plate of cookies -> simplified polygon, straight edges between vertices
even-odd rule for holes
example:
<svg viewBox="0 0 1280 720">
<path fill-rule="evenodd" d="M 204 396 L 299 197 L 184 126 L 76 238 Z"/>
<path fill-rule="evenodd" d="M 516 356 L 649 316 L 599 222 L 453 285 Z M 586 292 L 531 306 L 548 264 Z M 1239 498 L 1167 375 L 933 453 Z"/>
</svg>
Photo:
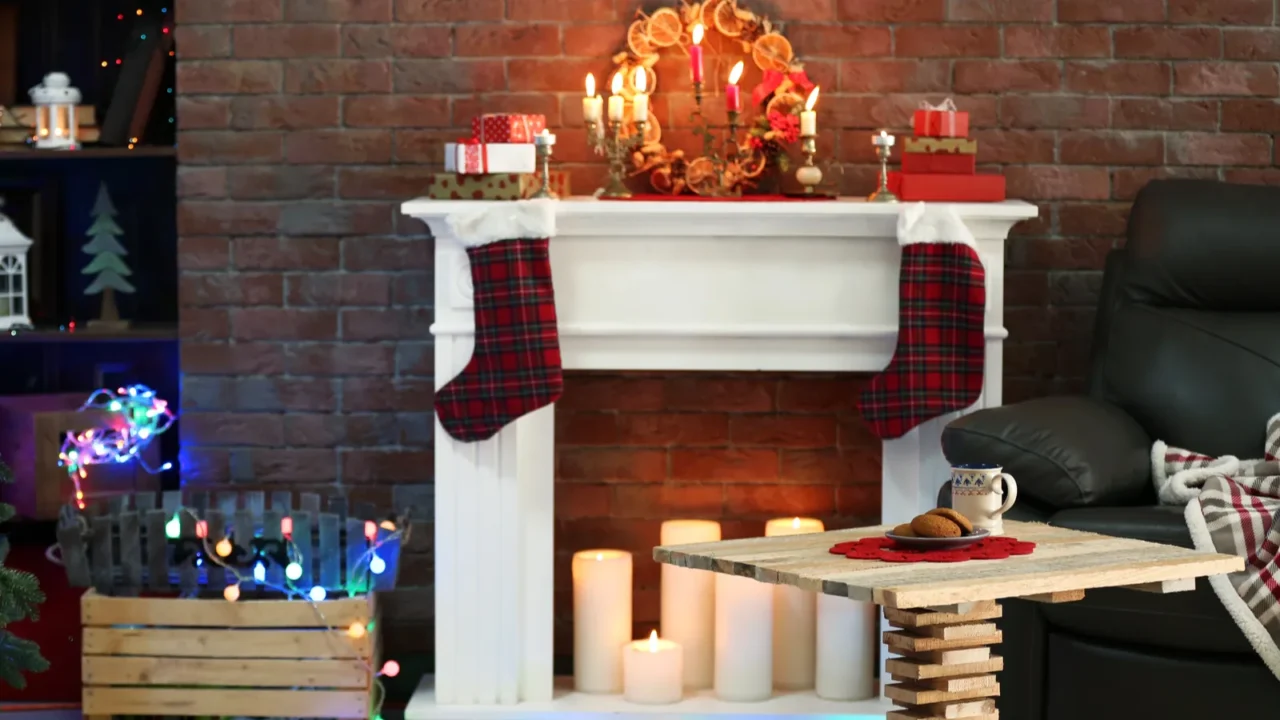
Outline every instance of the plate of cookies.
<svg viewBox="0 0 1280 720">
<path fill-rule="evenodd" d="M 949 550 L 963 548 L 989 536 L 988 530 L 976 528 L 968 518 L 955 510 L 947 508 L 937 508 L 914 518 L 911 522 L 897 525 L 885 535 L 903 548 L 922 550 Z"/>
</svg>

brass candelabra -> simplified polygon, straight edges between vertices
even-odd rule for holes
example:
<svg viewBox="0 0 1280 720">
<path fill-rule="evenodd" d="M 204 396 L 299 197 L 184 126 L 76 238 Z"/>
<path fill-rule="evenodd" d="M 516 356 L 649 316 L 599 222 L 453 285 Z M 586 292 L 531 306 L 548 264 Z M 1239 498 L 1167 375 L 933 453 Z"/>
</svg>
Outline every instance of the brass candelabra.
<svg viewBox="0 0 1280 720">
<path fill-rule="evenodd" d="M 803 186 L 805 195 L 813 195 L 823 178 L 822 170 L 815 165 L 814 158 L 816 151 L 816 135 L 802 135 L 801 140 L 801 150 L 805 157 L 804 163 L 796 171 L 796 179 Z"/>
<path fill-rule="evenodd" d="M 875 147 L 881 166 L 878 189 L 868 197 L 868 201 L 890 203 L 899 201 L 898 197 L 888 188 L 888 162 L 896 138 L 885 130 L 880 130 L 877 134 L 872 136 L 872 142 Z"/>
<path fill-rule="evenodd" d="M 550 160 L 552 153 L 552 149 L 556 141 L 556 136 L 544 129 L 539 135 L 535 136 L 535 148 L 538 164 L 541 174 L 541 183 L 538 190 L 530 197 L 534 199 L 557 199 L 558 195 L 550 187 Z"/>
<path fill-rule="evenodd" d="M 623 122 L 616 120 L 608 120 L 608 128 L 603 128 L 598 120 L 586 120 L 588 141 L 594 148 L 596 153 L 605 156 L 609 164 L 609 177 L 604 187 L 597 191 L 598 196 L 608 198 L 627 198 L 633 195 L 625 185 L 626 165 L 632 151 L 643 144 L 646 125 L 644 121 L 635 121 L 635 133 L 627 136 L 622 135 Z"/>
</svg>

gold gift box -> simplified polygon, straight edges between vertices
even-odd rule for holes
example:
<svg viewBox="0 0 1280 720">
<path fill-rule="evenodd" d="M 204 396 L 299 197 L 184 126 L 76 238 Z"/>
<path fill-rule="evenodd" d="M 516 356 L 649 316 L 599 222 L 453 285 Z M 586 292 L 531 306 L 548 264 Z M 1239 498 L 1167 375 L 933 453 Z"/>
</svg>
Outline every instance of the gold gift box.
<svg viewBox="0 0 1280 720">
<path fill-rule="evenodd" d="M 964 138 L 909 137 L 905 139 L 904 148 L 905 152 L 922 153 L 942 153 L 973 154 L 977 153 L 978 144 L 976 139 Z"/>
<path fill-rule="evenodd" d="M 514 200 L 526 199 L 538 190 L 541 182 L 538 174 L 505 174 L 461 175 L 453 173 L 437 173 L 428 178 L 426 191 L 427 197 L 435 199 Z M 560 197 L 571 196 L 569 173 L 552 171 L 550 175 L 550 188 Z"/>
</svg>

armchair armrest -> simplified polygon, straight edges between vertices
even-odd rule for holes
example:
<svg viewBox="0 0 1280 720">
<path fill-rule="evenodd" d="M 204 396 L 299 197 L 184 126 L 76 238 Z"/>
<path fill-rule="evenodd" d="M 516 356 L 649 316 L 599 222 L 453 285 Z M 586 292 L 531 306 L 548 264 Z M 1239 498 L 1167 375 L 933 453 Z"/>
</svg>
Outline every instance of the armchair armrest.
<svg viewBox="0 0 1280 720">
<path fill-rule="evenodd" d="M 1056 509 L 1096 506 L 1130 505 L 1155 500 L 1151 478 L 1150 455 L 1153 442 L 1144 429 L 1120 408 L 1088 397 L 1051 397 L 974 412 L 951 422 L 944 430 L 942 440 L 944 454 L 950 463 L 998 463 L 1017 480 L 1020 493 Z"/>
</svg>

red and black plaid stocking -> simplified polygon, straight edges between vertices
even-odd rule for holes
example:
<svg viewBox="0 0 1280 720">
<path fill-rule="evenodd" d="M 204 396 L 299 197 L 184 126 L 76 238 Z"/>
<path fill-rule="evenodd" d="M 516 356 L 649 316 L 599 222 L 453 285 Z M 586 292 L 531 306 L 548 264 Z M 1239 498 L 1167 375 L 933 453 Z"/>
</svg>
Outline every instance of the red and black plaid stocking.
<svg viewBox="0 0 1280 720">
<path fill-rule="evenodd" d="M 904 206 L 897 231 L 902 249 L 899 297 L 899 324 L 897 345 L 890 365 L 873 379 L 860 398 L 860 412 L 881 439 L 899 438 L 923 422 L 949 412 L 963 409 L 976 402 L 982 390 L 984 362 L 985 275 L 972 235 L 951 209 L 921 204 Z"/>
<path fill-rule="evenodd" d="M 449 223 L 467 247 L 471 268 L 475 314 L 475 350 L 465 369 L 436 394 L 436 411 L 445 430 L 458 441 L 473 442 L 489 439 L 511 421 L 556 401 L 564 390 L 553 286 L 548 250 L 548 236 L 554 234 L 554 214 L 547 203 L 511 203 L 512 207 L 495 210 L 487 216 Z M 494 234 L 510 230 L 525 237 L 494 238 Z"/>
</svg>

